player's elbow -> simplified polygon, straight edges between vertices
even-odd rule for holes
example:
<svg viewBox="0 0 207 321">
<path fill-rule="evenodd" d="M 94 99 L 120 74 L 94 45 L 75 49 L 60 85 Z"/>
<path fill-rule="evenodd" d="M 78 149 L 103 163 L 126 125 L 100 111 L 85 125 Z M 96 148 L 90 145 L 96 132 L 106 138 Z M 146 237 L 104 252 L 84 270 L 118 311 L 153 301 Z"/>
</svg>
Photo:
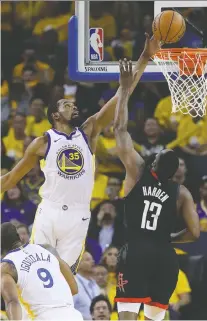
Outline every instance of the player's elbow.
<svg viewBox="0 0 207 321">
<path fill-rule="evenodd" d="M 192 238 L 193 241 L 197 241 L 199 239 L 200 235 L 200 228 L 199 223 L 197 226 L 192 228 L 190 232 L 191 232 Z"/>
<path fill-rule="evenodd" d="M 16 185 L 16 184 L 13 179 L 11 173 L 12 172 L 8 172 L 8 173 L 1 177 L 1 192 L 3 193 L 12 188 Z"/>
<path fill-rule="evenodd" d="M 193 233 L 192 234 L 193 236 L 195 241 L 199 239 L 200 235 L 200 227 L 196 227 L 198 228 L 193 229 Z"/>
</svg>

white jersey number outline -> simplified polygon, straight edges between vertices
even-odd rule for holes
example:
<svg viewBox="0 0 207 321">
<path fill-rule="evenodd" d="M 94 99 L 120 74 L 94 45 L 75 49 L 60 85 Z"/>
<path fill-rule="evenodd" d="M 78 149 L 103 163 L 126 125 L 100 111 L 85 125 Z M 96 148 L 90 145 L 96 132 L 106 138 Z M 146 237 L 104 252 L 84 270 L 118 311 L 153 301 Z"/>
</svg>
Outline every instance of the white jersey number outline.
<svg viewBox="0 0 207 321">
<path fill-rule="evenodd" d="M 154 230 L 152 231 L 156 230 L 157 226 L 158 218 L 160 214 L 162 209 L 162 205 L 154 202 L 150 203 L 148 200 L 144 200 L 145 206 L 143 213 L 141 225 L 142 230 L 143 229 Z M 151 214 L 151 216 L 153 219 L 152 225 L 150 225 L 150 220 L 147 220 L 148 213 L 149 214 Z M 148 212 L 153 212 L 155 209 L 155 213 L 150 213 Z"/>
</svg>

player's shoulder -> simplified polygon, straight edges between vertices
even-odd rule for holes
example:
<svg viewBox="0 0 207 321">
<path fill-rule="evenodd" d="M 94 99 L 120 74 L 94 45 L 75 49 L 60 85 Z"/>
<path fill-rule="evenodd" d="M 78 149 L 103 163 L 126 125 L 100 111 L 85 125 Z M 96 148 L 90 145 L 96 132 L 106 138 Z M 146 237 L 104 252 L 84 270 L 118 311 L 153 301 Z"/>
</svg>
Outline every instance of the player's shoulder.
<svg viewBox="0 0 207 321">
<path fill-rule="evenodd" d="M 14 280 L 17 281 L 17 271 L 15 266 L 13 262 L 12 261 L 8 262 L 10 261 L 4 261 L 4 258 L 1 262 L 1 276 L 6 275 L 4 274 L 8 274 L 13 277 Z"/>
<path fill-rule="evenodd" d="M 192 199 L 192 196 L 190 192 L 184 185 L 180 185 L 179 188 L 179 197 L 180 201 L 184 201 L 183 202 L 189 199 Z"/>
<path fill-rule="evenodd" d="M 31 142 L 26 151 L 27 154 L 34 154 L 40 156 L 44 155 L 45 150 L 44 150 L 47 145 L 48 141 L 48 136 L 46 135 L 35 138 L 32 142 Z"/>
<path fill-rule="evenodd" d="M 85 134 L 88 138 L 92 137 L 94 132 L 94 126 L 96 119 L 96 114 L 91 116 L 80 126 L 80 128 Z"/>
<path fill-rule="evenodd" d="M 56 251 L 57 250 L 50 245 L 48 244 L 38 244 L 38 245 L 51 253 L 57 258 L 59 258 L 58 252 Z"/>
</svg>

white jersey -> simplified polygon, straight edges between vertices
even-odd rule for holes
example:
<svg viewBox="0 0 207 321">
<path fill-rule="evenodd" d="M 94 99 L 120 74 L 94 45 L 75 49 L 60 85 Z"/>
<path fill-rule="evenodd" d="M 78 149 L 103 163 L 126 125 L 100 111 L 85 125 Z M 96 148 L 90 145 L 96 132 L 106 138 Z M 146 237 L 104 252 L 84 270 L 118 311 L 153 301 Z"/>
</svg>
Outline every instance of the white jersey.
<svg viewBox="0 0 207 321">
<path fill-rule="evenodd" d="M 76 204 L 84 206 L 89 209 L 90 207 L 90 203 L 94 181 L 94 168 L 95 170 L 94 158 L 87 143 L 87 139 L 84 133 L 81 129 L 76 128 L 70 135 L 67 135 L 54 129 L 50 129 L 46 133 L 48 137 L 48 148 L 44 160 L 41 161 L 41 168 L 45 176 L 45 182 L 39 191 L 42 198 L 54 202 L 65 204 L 69 204 L 74 207 Z"/>
<path fill-rule="evenodd" d="M 14 264 L 15 268 L 16 268 L 18 277 L 17 284 L 19 291 L 19 297 L 20 301 L 27 311 L 30 317 L 36 317 L 43 312 L 53 307 L 55 308 L 62 307 L 73 307 L 73 300 L 70 288 L 60 270 L 59 263 L 56 257 L 51 253 L 39 245 L 33 244 L 27 244 L 8 253 L 2 261 Z"/>
</svg>

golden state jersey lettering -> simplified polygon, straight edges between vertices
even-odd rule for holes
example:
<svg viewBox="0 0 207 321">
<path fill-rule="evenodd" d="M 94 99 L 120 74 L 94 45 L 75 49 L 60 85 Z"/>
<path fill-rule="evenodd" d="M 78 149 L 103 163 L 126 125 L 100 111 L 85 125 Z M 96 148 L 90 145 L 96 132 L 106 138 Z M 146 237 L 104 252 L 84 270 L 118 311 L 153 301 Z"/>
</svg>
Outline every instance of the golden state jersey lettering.
<svg viewBox="0 0 207 321">
<path fill-rule="evenodd" d="M 94 181 L 94 158 L 88 145 L 87 139 L 83 131 L 77 128 L 69 135 L 57 131 L 53 129 L 47 130 L 48 142 L 48 148 L 43 162 L 41 168 L 45 176 L 45 182 L 41 189 L 41 194 L 42 198 L 55 202 L 72 205 L 79 204 L 83 205 L 89 208 Z"/>
<path fill-rule="evenodd" d="M 7 262 L 14 265 L 16 269 L 18 278 L 18 289 L 20 302 L 26 307 L 31 316 L 34 316 L 35 320 L 42 319 L 37 317 L 50 306 L 54 307 L 71 306 L 73 307 L 73 300 L 71 291 L 66 281 L 61 272 L 59 263 L 56 257 L 51 253 L 39 245 L 35 244 L 29 244 L 27 243 L 21 247 L 11 251 L 4 257 L 3 261 Z"/>
<path fill-rule="evenodd" d="M 85 170 L 83 169 L 84 165 L 84 158 L 82 153 L 79 147 L 75 145 L 70 146 L 72 147 L 64 147 L 57 152 L 57 165 L 59 169 L 58 174 L 59 175 L 67 179 L 73 179 L 78 178 L 84 174 Z"/>
</svg>

